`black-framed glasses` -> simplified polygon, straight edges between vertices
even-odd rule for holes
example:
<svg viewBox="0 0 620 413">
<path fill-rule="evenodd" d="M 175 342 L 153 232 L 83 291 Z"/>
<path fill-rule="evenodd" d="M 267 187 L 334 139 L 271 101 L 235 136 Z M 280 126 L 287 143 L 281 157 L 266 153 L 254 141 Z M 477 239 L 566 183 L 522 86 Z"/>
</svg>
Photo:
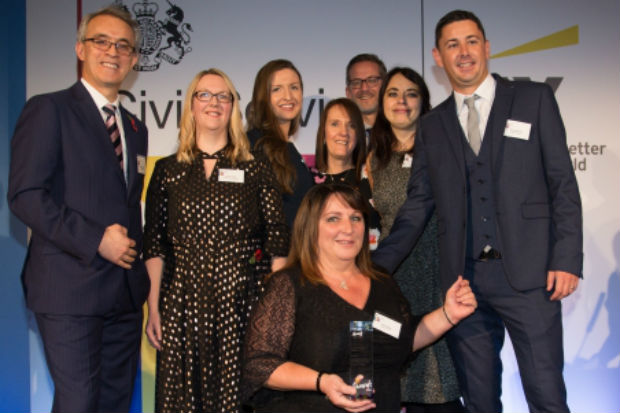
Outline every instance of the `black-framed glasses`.
<svg viewBox="0 0 620 413">
<path fill-rule="evenodd" d="M 216 94 L 209 91 L 197 91 L 193 94 L 195 98 L 202 102 L 209 102 L 214 95 L 218 103 L 229 103 L 233 101 L 233 96 L 229 93 L 222 92 Z"/>
<path fill-rule="evenodd" d="M 351 79 L 349 82 L 349 86 L 353 89 L 358 89 L 362 87 L 363 83 L 366 83 L 368 87 L 375 87 L 379 85 L 382 79 L 380 76 L 372 76 L 365 79 Z"/>
<path fill-rule="evenodd" d="M 85 42 L 92 42 L 94 47 L 102 51 L 108 51 L 113 44 L 117 52 L 121 55 L 125 56 L 129 56 L 135 53 L 136 49 L 128 43 L 124 41 L 120 41 L 114 42 L 110 40 L 103 38 L 87 38 L 82 41 Z"/>
</svg>

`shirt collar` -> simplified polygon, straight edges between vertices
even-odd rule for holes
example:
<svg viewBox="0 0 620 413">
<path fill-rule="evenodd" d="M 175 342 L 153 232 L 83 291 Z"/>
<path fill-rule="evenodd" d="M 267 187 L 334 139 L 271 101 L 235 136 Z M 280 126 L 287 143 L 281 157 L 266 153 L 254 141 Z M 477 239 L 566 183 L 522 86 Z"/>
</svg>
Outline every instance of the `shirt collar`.
<svg viewBox="0 0 620 413">
<path fill-rule="evenodd" d="M 114 105 L 118 112 L 120 97 L 119 99 L 119 95 L 113 102 L 107 101 L 109 100 L 94 87 L 83 78 L 80 79 L 82 83 L 87 90 L 91 96 L 100 112 L 102 112 L 102 107 L 110 103 Z"/>
<path fill-rule="evenodd" d="M 494 98 L 496 86 L 496 81 L 490 73 L 478 87 L 471 95 L 465 95 L 455 91 L 453 93 L 458 114 L 465 107 L 464 102 L 465 98 L 469 97 L 475 94 L 479 96 L 479 98 L 489 102 L 492 102 Z"/>
</svg>

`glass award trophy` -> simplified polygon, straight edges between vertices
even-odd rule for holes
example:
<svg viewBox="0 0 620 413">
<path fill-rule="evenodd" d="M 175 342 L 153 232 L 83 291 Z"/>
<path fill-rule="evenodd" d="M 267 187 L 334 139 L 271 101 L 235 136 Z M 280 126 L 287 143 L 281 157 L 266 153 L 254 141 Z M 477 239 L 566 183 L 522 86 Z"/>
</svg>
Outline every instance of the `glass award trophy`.
<svg viewBox="0 0 620 413">
<path fill-rule="evenodd" d="M 373 398 L 374 393 L 373 378 L 373 332 L 372 321 L 351 321 L 349 330 L 350 338 L 350 354 L 349 383 L 356 388 L 357 394 L 351 398 L 355 400 L 360 400 Z"/>
</svg>

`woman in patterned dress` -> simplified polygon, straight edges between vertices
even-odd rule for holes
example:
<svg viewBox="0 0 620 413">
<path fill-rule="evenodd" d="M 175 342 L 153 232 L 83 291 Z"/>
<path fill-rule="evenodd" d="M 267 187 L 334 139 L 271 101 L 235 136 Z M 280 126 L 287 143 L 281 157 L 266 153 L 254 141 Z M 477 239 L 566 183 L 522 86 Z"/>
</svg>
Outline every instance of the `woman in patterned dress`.
<svg viewBox="0 0 620 413">
<path fill-rule="evenodd" d="M 430 110 L 430 98 L 428 89 L 422 77 L 412 69 L 405 67 L 396 67 L 388 72 L 379 93 L 379 108 L 376 121 L 371 131 L 370 142 L 371 149 L 366 166 L 372 189 L 374 205 L 381 216 L 382 231 L 379 240 L 379 245 L 389 233 L 398 210 L 405 200 L 412 163 L 412 158 L 419 117 Z M 463 408 L 459 398 L 460 394 L 453 362 L 444 337 L 432 345 L 420 351 L 411 361 L 401 381 L 403 403 L 408 413 L 462 412 Z M 413 250 L 397 269 L 393 276 L 409 303 L 413 314 L 422 314 L 443 304 L 439 284 L 439 250 L 437 232 L 437 218 L 433 215 Z"/>
<path fill-rule="evenodd" d="M 278 269 L 287 253 L 288 231 L 285 224 L 278 184 L 266 161 L 252 156 L 242 125 L 236 90 L 228 77 L 216 68 L 196 74 L 187 90 L 179 135 L 179 146 L 176 153 L 157 162 L 147 192 L 144 257 L 151 281 L 146 332 L 149 342 L 157 349 L 156 412 L 237 412 L 240 407 L 238 397 L 241 351 L 249 311 L 256 299 L 270 259 L 272 269 Z"/>
</svg>

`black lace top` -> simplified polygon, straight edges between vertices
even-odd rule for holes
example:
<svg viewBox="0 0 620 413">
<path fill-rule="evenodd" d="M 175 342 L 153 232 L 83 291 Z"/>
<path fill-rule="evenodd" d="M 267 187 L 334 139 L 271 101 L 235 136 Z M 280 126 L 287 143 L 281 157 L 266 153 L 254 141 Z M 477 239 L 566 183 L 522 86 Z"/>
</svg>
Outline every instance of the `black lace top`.
<svg viewBox="0 0 620 413">
<path fill-rule="evenodd" d="M 266 290 L 253 313 L 246 337 L 241 395 L 242 400 L 249 400 L 258 411 L 315 412 L 335 412 L 342 411 L 331 404 L 322 394 L 315 391 L 274 391 L 261 387 L 273 371 L 284 362 L 291 361 L 317 370 L 340 375 L 345 381 L 349 383 L 349 322 L 354 320 L 371 321 L 377 311 L 403 324 L 398 340 L 375 329 L 373 333 L 375 401 L 377 405 L 376 411 L 399 412 L 400 398 L 399 378 L 403 364 L 411 352 L 413 335 L 419 319 L 411 316 L 407 302 L 392 279 L 387 277 L 377 281 L 373 280 L 366 306 L 361 310 L 345 301 L 325 285 L 313 285 L 303 278 L 298 267 L 276 273 L 267 283 Z"/>
</svg>

